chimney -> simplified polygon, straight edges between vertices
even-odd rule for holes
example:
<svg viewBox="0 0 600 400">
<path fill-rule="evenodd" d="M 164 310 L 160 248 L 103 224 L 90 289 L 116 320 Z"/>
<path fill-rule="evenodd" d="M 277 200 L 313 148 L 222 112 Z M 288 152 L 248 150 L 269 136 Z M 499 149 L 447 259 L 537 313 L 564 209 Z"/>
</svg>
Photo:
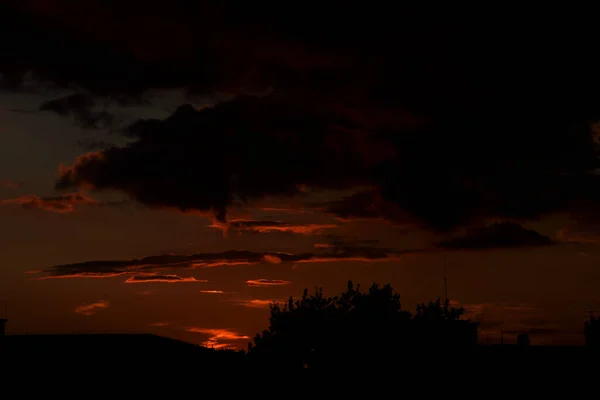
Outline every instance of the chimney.
<svg viewBox="0 0 600 400">
<path fill-rule="evenodd" d="M 530 346 L 530 339 L 528 334 L 526 333 L 522 333 L 517 336 L 517 344 L 519 347 L 526 348 Z"/>
<path fill-rule="evenodd" d="M 9 319 L 4 318 L 0 318 L 0 354 L 4 352 L 5 348 L 5 327 L 8 320 Z"/>
<path fill-rule="evenodd" d="M 0 319 L 0 340 L 2 340 L 5 336 L 5 327 L 8 320 L 9 319 L 1 318 Z"/>
</svg>

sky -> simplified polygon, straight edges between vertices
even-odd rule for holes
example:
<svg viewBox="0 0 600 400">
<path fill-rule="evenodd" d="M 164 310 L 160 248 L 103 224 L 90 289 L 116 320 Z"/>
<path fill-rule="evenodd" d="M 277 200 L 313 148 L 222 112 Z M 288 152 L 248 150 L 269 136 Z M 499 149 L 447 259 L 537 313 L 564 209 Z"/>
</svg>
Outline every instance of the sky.
<svg viewBox="0 0 600 400">
<path fill-rule="evenodd" d="M 388 10 L 337 4 L 289 11 L 257 5 L 151 3 L 140 9 L 133 3 L 46 1 L 0 1 L 0 22 L 11 33 L 0 37 L 0 198 L 0 300 L 7 301 L 8 333 L 149 332 L 211 346 L 245 348 L 254 335 L 268 327 L 269 303 L 301 295 L 304 288 L 322 287 L 331 296 L 344 290 L 349 279 L 362 285 L 392 283 L 407 310 L 444 295 L 444 269 L 451 303 L 467 308 L 467 317 L 480 323 L 480 340 L 496 344 L 503 329 L 505 342 L 514 342 L 518 333 L 529 332 L 532 344 L 582 344 L 584 322 L 590 311 L 600 310 L 598 133 L 600 81 L 592 44 L 597 34 L 582 23 L 567 31 L 561 28 L 570 16 L 546 10 L 517 14 L 501 10 L 478 19 L 408 6 Z"/>
</svg>

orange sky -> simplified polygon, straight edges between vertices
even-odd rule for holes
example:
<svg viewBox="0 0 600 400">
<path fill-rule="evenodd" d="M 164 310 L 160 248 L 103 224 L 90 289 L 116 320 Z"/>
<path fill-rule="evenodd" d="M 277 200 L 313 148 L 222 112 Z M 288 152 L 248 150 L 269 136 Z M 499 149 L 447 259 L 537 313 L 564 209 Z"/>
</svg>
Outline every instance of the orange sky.
<svg viewBox="0 0 600 400">
<path fill-rule="evenodd" d="M 395 226 L 384 222 L 339 220 L 328 214 L 302 208 L 297 199 L 273 198 L 233 211 L 232 220 L 277 220 L 279 226 L 250 228 L 233 224 L 224 233 L 210 217 L 173 210 L 150 209 L 130 203 L 102 207 L 85 197 L 71 198 L 64 208 L 59 201 L 41 203 L 39 197 L 58 196 L 53 188 L 60 163 L 68 165 L 84 151 L 78 143 L 84 137 L 98 133 L 83 132 L 71 121 L 52 114 L 13 113 L 9 108 L 34 109 L 43 98 L 36 94 L 0 95 L 0 203 L 0 300 L 8 300 L 8 333 L 123 331 L 151 332 L 218 347 L 229 346 L 245 347 L 250 338 L 268 326 L 268 302 L 300 295 L 305 287 L 323 286 L 326 293 L 334 295 L 344 289 L 348 279 L 364 284 L 391 282 L 401 295 L 404 307 L 413 311 L 417 303 L 443 295 L 443 260 L 446 253 L 449 297 L 467 308 L 468 316 L 482 322 L 482 340 L 496 342 L 503 326 L 507 342 L 515 339 L 518 331 L 530 330 L 532 343 L 582 343 L 583 323 L 590 309 L 600 310 L 600 292 L 596 291 L 600 272 L 596 267 L 600 256 L 594 238 L 567 243 L 569 222 L 560 214 L 526 226 L 562 242 L 555 246 L 512 250 L 439 252 L 429 250 L 438 237 L 410 226 Z M 126 273 L 105 274 L 100 278 L 39 279 L 41 271 L 52 266 L 90 261 L 140 259 L 147 256 L 171 254 L 219 253 L 230 250 L 244 250 L 268 254 L 258 261 L 212 261 L 136 274 Z M 319 253 L 331 247 L 332 235 L 359 240 L 377 240 L 376 247 L 410 251 L 374 261 L 360 257 L 334 259 L 319 256 L 285 262 L 275 253 Z M 313 192 L 307 187 L 306 197 L 316 201 L 341 195 L 333 192 Z M 82 194 L 92 199 L 116 201 L 124 199 L 118 193 Z M 141 108 L 126 111 L 136 116 L 165 112 Z M 163 103 L 178 104 L 177 92 L 168 92 Z"/>
</svg>

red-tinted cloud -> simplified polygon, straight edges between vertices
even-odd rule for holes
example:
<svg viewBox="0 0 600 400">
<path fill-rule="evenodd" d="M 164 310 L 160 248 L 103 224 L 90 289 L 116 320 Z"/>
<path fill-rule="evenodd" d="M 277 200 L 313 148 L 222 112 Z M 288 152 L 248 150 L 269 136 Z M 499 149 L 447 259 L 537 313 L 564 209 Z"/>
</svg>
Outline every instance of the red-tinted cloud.
<svg viewBox="0 0 600 400">
<path fill-rule="evenodd" d="M 302 214 L 313 214 L 313 212 L 311 211 L 306 210 L 302 209 L 284 208 L 268 207 L 261 207 L 260 209 L 264 211 L 277 212 L 281 213 Z"/>
<path fill-rule="evenodd" d="M 273 264 L 278 264 L 282 263 L 282 259 L 276 255 L 270 254 L 265 254 L 263 258 L 265 262 Z"/>
<path fill-rule="evenodd" d="M 326 230 L 338 228 L 338 225 L 332 224 L 294 224 L 281 221 L 253 220 L 250 220 L 234 219 L 236 220 L 231 220 L 226 223 L 217 223 L 210 226 L 221 229 L 225 232 L 232 231 L 244 232 L 263 233 L 279 232 L 300 234 L 305 235 L 316 235 L 324 233 Z"/>
<path fill-rule="evenodd" d="M 41 197 L 30 195 L 10 199 L 0 200 L 0 206 L 9 205 L 20 205 L 24 208 L 29 209 L 40 209 L 57 213 L 67 213 L 75 211 L 77 205 L 89 205 L 96 206 L 105 204 L 107 203 L 100 202 L 87 195 L 80 193 L 70 193 L 54 197 Z"/>
<path fill-rule="evenodd" d="M 127 279 L 124 283 L 147 283 L 152 282 L 175 283 L 191 283 L 189 282 L 198 283 L 205 283 L 209 281 L 205 280 L 199 280 L 193 277 L 182 277 L 175 275 L 134 275 Z"/>
<path fill-rule="evenodd" d="M 203 293 L 208 294 L 224 294 L 225 292 L 221 290 L 202 290 L 199 292 Z"/>
<path fill-rule="evenodd" d="M 196 268 L 208 268 L 224 266 L 248 265 L 257 263 L 257 261 L 238 261 L 218 260 L 220 261 L 200 262 L 193 262 L 189 267 Z"/>
<path fill-rule="evenodd" d="M 363 245 L 351 245 L 343 246 L 338 243 L 335 247 L 326 252 L 314 253 L 310 252 L 294 254 L 290 253 L 274 252 L 231 251 L 212 253 L 201 253 L 189 255 L 167 255 L 151 256 L 140 259 L 122 260 L 92 261 L 71 264 L 57 265 L 43 269 L 32 275 L 31 279 L 88 278 L 105 278 L 125 275 L 130 276 L 140 276 L 134 281 L 158 279 L 150 276 L 165 276 L 163 271 L 175 269 L 244 265 L 263 263 L 279 264 L 288 263 L 337 262 L 344 262 L 361 261 L 372 262 L 397 260 L 403 256 L 422 253 L 429 250 L 418 249 L 400 250 L 381 248 Z"/>
<path fill-rule="evenodd" d="M 598 214 L 594 215 L 580 215 L 569 219 L 561 228 L 557 230 L 555 237 L 557 242 L 562 243 L 587 243 L 589 244 L 600 243 L 600 219 Z"/>
<path fill-rule="evenodd" d="M 381 258 L 376 258 L 356 256 L 338 257 L 340 256 L 318 256 L 310 259 L 304 260 L 298 260 L 297 263 L 314 263 L 337 262 L 370 262 L 368 263 L 376 262 L 380 262 L 399 261 L 403 258 L 400 256 L 393 256 Z"/>
<path fill-rule="evenodd" d="M 253 308 L 266 308 L 268 309 L 270 305 L 278 301 L 274 300 L 252 299 L 247 299 L 243 300 L 238 300 L 234 302 L 239 305 L 244 307 Z"/>
<path fill-rule="evenodd" d="M 85 316 L 90 316 L 96 313 L 98 310 L 108 308 L 109 306 L 109 302 L 107 301 L 99 301 L 97 302 L 90 303 L 88 304 L 84 304 L 80 305 L 75 308 L 74 312 Z"/>
<path fill-rule="evenodd" d="M 201 344 L 205 346 L 218 349 L 219 348 L 233 347 L 241 341 L 249 339 L 249 336 L 247 336 L 229 329 L 202 328 L 198 327 L 188 327 L 185 331 L 208 335 L 208 339 Z"/>
<path fill-rule="evenodd" d="M 96 272 L 92 271 L 84 271 L 80 272 L 68 273 L 53 275 L 48 275 L 36 277 L 30 279 L 37 280 L 62 279 L 85 278 L 110 278 L 129 274 L 126 272 L 112 272 L 109 270 Z M 27 273 L 37 274 L 41 273 L 45 273 L 47 271 L 28 271 Z"/>
<path fill-rule="evenodd" d="M 260 279 L 250 280 L 246 281 L 247 285 L 251 287 L 257 287 L 276 286 L 287 285 L 292 283 L 292 282 L 284 280 L 274 280 L 264 279 Z"/>
</svg>

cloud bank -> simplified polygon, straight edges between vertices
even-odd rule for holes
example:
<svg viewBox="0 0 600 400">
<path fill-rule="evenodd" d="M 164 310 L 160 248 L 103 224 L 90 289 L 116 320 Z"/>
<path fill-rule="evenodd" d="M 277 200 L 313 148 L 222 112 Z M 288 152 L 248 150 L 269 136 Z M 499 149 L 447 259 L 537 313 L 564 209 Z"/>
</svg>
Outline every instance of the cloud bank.
<svg viewBox="0 0 600 400">
<path fill-rule="evenodd" d="M 534 247 L 555 245 L 557 243 L 548 237 L 533 230 L 527 229 L 519 224 L 511 222 L 502 222 L 500 223 L 495 223 L 482 227 L 471 229 L 464 235 L 455 237 L 445 241 L 440 242 L 438 246 L 446 249 L 465 250 L 480 250 L 502 248 Z"/>
<path fill-rule="evenodd" d="M 298 9 L 293 13 L 257 4 L 229 7 L 201 2 L 183 6 L 145 4 L 144 14 L 134 7 L 90 0 L 84 6 L 56 1 L 41 7 L 38 2 L 2 3 L 0 22 L 7 33 L 0 40 L 5 56 L 0 64 L 4 88 L 17 89 L 27 71 L 36 81 L 81 88 L 81 93 L 44 104 L 43 109 L 79 119 L 88 126 L 103 122 L 104 115 L 88 115 L 94 96 L 110 97 L 122 102 L 145 102 L 151 90 L 182 88 L 193 94 L 229 93 L 221 103 L 198 110 L 184 104 L 165 120 L 138 120 L 124 132 L 134 141 L 124 148 L 112 147 L 79 158 L 61 170 L 57 187 L 68 191 L 82 187 L 122 191 L 145 205 L 213 212 L 223 223 L 233 203 L 274 196 L 298 195 L 298 185 L 320 188 L 356 190 L 356 194 L 321 205 L 323 209 L 344 218 L 373 218 L 416 224 L 434 231 L 450 231 L 491 219 L 526 221 L 562 212 L 582 220 L 596 213 L 600 199 L 598 144 L 600 62 L 592 56 L 595 34 L 591 24 L 579 23 L 576 28 L 558 34 L 555 21 L 566 21 L 564 13 L 542 17 L 523 9 L 520 14 L 497 12 L 487 18 L 473 19 L 457 8 L 434 11 L 410 5 L 391 8 L 343 4 L 345 18 L 339 18 L 340 2 Z M 354 21 L 375 19 L 379 22 L 358 33 Z M 89 16 L 84 24 L 77 16 L 83 12 Z M 311 20 L 310 30 L 300 21 Z"/>
<path fill-rule="evenodd" d="M 282 263 L 297 263 L 350 262 L 354 261 L 367 262 L 381 262 L 397 260 L 406 255 L 422 253 L 424 250 L 398 250 L 366 247 L 362 248 L 353 247 L 326 252 L 315 253 L 309 252 L 296 254 L 276 252 L 231 251 L 212 253 L 201 253 L 189 255 L 165 255 L 151 256 L 140 259 L 122 260 L 90 261 L 70 264 L 56 265 L 40 270 L 32 271 L 31 278 L 41 280 L 67 278 L 108 278 L 122 276 L 129 276 L 127 282 L 182 282 L 189 278 L 181 278 L 174 275 L 166 275 L 160 271 L 180 268 L 198 269 L 225 266 L 245 265 L 263 263 L 277 264 Z"/>
</svg>

